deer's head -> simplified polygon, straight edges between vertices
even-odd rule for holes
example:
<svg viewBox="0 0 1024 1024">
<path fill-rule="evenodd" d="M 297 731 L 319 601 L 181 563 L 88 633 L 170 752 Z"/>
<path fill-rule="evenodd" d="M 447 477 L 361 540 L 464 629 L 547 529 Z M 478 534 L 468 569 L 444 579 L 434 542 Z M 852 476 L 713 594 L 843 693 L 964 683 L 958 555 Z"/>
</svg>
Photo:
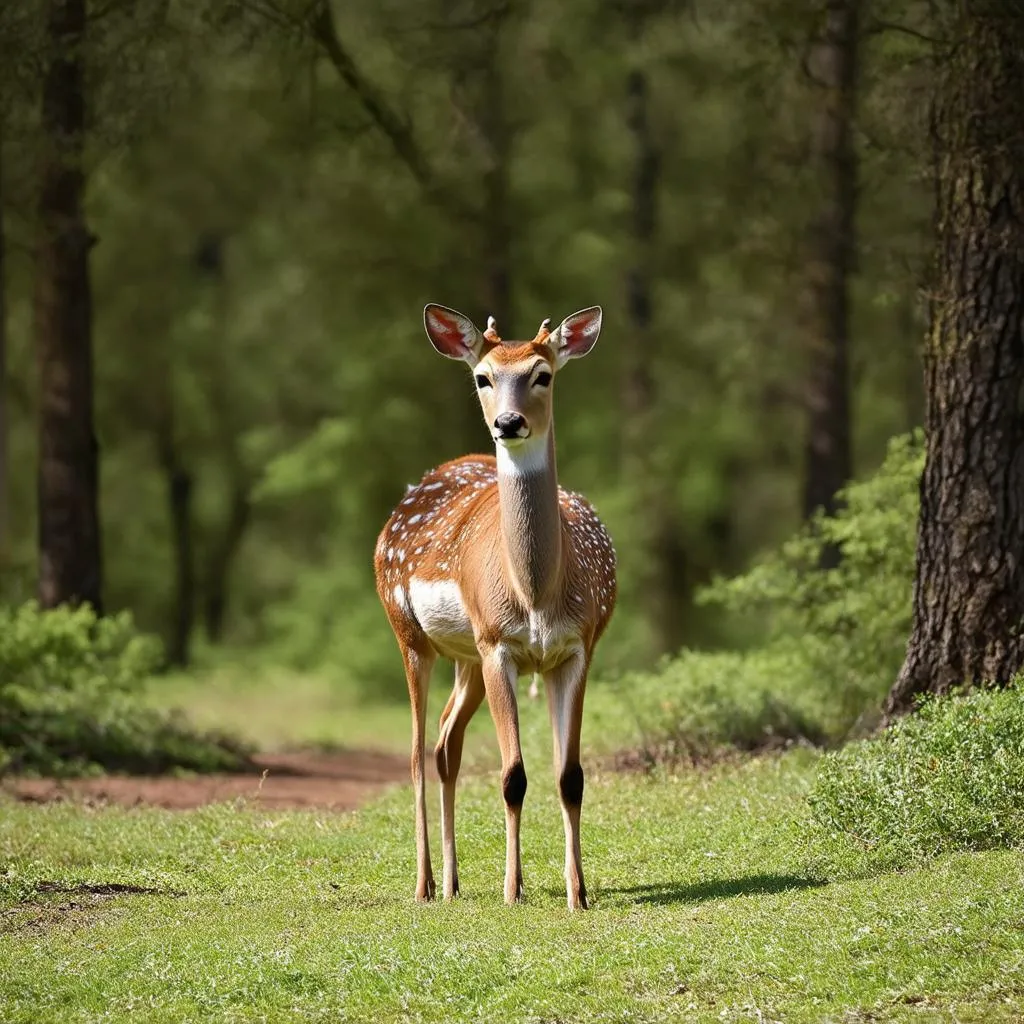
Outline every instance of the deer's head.
<svg viewBox="0 0 1024 1024">
<path fill-rule="evenodd" d="M 533 341 L 502 342 L 492 317 L 482 333 L 467 316 L 449 308 L 429 303 L 424 309 L 424 326 L 433 347 L 444 356 L 468 362 L 471 367 L 486 424 L 497 446 L 511 449 L 545 442 L 551 427 L 554 377 L 570 359 L 582 357 L 592 349 L 598 338 L 602 319 L 602 307 L 594 306 L 570 315 L 553 332 L 545 319 Z"/>
</svg>

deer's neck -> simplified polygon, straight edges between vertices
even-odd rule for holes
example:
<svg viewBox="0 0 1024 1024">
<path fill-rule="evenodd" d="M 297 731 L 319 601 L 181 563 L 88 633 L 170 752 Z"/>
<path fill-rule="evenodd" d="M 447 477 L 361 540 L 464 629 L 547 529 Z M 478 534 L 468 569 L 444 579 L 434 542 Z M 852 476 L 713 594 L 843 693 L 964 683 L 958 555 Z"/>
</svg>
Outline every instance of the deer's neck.
<svg viewBox="0 0 1024 1024">
<path fill-rule="evenodd" d="M 528 439 L 524 444 L 510 449 L 498 444 L 497 451 L 498 489 L 503 553 L 507 570 L 520 597 L 530 606 L 536 606 L 552 593 L 561 574 L 562 540 L 553 430 L 549 430 L 546 437 Z"/>
</svg>

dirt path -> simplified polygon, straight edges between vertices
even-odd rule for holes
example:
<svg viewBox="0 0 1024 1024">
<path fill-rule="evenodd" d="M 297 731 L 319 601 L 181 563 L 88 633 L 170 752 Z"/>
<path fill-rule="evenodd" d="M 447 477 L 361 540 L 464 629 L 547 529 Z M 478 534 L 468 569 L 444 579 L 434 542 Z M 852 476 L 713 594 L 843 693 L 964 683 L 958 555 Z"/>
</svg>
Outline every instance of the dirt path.
<svg viewBox="0 0 1024 1024">
<path fill-rule="evenodd" d="M 256 756 L 256 769 L 243 773 L 199 775 L 181 778 L 110 775 L 98 778 L 61 780 L 49 779 L 13 779 L 5 782 L 2 789 L 21 801 L 42 802 L 65 799 L 132 806 L 149 805 L 181 810 L 243 797 L 257 805 L 269 808 L 319 807 L 339 811 L 354 809 L 389 785 L 409 781 L 408 758 L 381 752 L 355 750 L 330 753 L 299 753 Z"/>
</svg>

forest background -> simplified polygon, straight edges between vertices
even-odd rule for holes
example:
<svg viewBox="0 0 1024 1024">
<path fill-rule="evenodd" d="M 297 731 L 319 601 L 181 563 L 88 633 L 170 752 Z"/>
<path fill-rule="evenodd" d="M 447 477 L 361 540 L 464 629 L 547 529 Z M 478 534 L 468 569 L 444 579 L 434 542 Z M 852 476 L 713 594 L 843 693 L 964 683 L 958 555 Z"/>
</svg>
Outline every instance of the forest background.
<svg viewBox="0 0 1024 1024">
<path fill-rule="evenodd" d="M 923 284 L 932 241 L 928 133 L 935 21 L 930 5 L 896 0 L 818 5 L 788 0 L 725 3 L 481 0 L 339 4 L 260 0 L 195 5 L 188 0 L 100 0 L 50 6 L 80 10 L 82 193 L 88 277 L 76 298 L 92 332 L 104 611 L 129 610 L 140 628 L 162 635 L 171 665 L 220 656 L 320 668 L 369 697 L 400 697 L 405 690 L 392 637 L 373 590 L 371 555 L 377 531 L 406 486 L 438 462 L 489 446 L 468 374 L 434 354 L 419 324 L 424 302 L 454 305 L 481 323 L 494 314 L 504 337 L 532 337 L 539 322 L 597 302 L 606 310 L 601 345 L 560 380 L 556 404 L 560 481 L 592 499 L 615 537 L 622 581 L 619 611 L 597 657 L 596 675 L 649 666 L 680 647 L 739 647 L 758 639 L 758 624 L 694 602 L 703 583 L 744 569 L 821 507 L 834 511 L 836 489 L 880 465 L 890 439 L 923 421 L 920 345 L 928 319 Z M 40 96 L 53 30 L 32 2 L 13 2 L 0 9 L 0 167 L 3 421 L 0 433 L 1 598 L 17 604 L 38 592 L 40 411 L 52 386 L 34 336 L 48 294 L 40 273 L 39 153 L 49 126 Z"/>
</svg>

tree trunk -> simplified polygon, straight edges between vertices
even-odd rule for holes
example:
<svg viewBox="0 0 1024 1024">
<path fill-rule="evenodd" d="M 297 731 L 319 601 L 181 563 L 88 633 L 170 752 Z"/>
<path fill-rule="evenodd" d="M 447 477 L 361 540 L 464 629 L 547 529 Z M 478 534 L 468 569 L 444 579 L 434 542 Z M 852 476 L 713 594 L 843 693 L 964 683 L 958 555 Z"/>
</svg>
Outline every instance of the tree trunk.
<svg viewBox="0 0 1024 1024">
<path fill-rule="evenodd" d="M 963 682 L 1005 685 L 1024 667 L 1024 353 L 1024 7 L 1020 0 L 963 0 L 959 7 L 956 44 L 943 67 L 935 120 L 937 167 L 937 243 L 930 332 L 925 354 L 927 457 L 922 481 L 912 632 L 904 665 L 885 707 L 888 717 L 911 708 L 918 693 L 944 693 Z"/>
<path fill-rule="evenodd" d="M 229 514 L 222 534 L 210 558 L 205 590 L 205 627 L 208 639 L 215 644 L 222 640 L 229 590 L 230 571 L 249 523 L 251 515 L 251 504 L 248 486 L 240 477 L 233 485 Z"/>
<path fill-rule="evenodd" d="M 487 313 L 495 316 L 500 331 L 511 337 L 533 337 L 530 326 L 513 324 L 511 251 L 512 235 L 510 204 L 509 173 L 512 156 L 511 131 L 505 115 L 502 74 L 497 61 L 492 59 L 483 72 L 483 100 L 479 125 L 487 146 L 488 165 L 483 175 L 484 197 L 481 263 L 484 270 Z M 500 40 L 496 30 L 493 45 L 498 47 Z"/>
<path fill-rule="evenodd" d="M 175 466 L 167 475 L 169 510 L 171 517 L 174 548 L 175 576 L 174 616 L 168 659 L 173 666 L 184 667 L 190 663 L 190 648 L 194 619 L 195 579 L 192 538 L 192 513 L 193 476 L 180 466 Z"/>
<path fill-rule="evenodd" d="M 512 217 L 510 207 L 510 170 L 512 157 L 513 131 L 507 116 L 503 71 L 502 46 L 509 9 L 501 7 L 474 35 L 471 48 L 478 62 L 456 81 L 464 94 L 463 100 L 482 152 L 482 193 L 480 207 L 472 213 L 469 228 L 477 239 L 479 272 L 472 314 L 482 329 L 490 315 L 495 318 L 499 334 L 505 338 L 533 337 L 537 325 L 521 324 L 513 320 Z M 486 438 L 481 422 L 479 404 L 475 400 L 463 405 L 465 412 L 465 443 L 471 450 L 479 448 Z"/>
<path fill-rule="evenodd" d="M 4 208 L 4 129 L 2 103 L 0 103 L 0 572 L 6 567 L 9 553 L 10 537 L 9 451 L 7 395 L 7 347 L 6 266 L 6 236 L 3 212 Z"/>
<path fill-rule="evenodd" d="M 852 475 L 848 350 L 849 310 L 848 285 L 855 258 L 855 215 L 857 199 L 857 166 L 853 132 L 856 104 L 859 23 L 861 0 L 828 0 L 824 29 L 816 47 L 811 69 L 822 94 L 813 131 L 813 149 L 820 205 L 811 225 L 806 273 L 805 314 L 810 346 L 810 361 L 807 397 L 809 418 L 806 437 L 803 505 L 805 518 L 822 509 L 831 516 L 838 508 L 836 495 Z M 826 552 L 825 564 L 836 564 L 838 551 Z"/>
<path fill-rule="evenodd" d="M 625 277 L 629 335 L 623 384 L 624 445 L 623 476 L 634 502 L 633 513 L 640 555 L 638 570 L 639 597 L 651 627 L 657 654 L 675 650 L 684 636 L 685 608 L 689 602 L 691 569 L 664 487 L 663 474 L 649 464 L 658 396 L 652 365 L 655 357 L 652 292 L 656 239 L 657 191 L 660 173 L 660 157 L 649 122 L 649 83 L 647 73 L 638 67 L 629 72 L 626 85 L 627 125 L 633 140 L 632 219 L 632 258 Z M 639 35 L 640 26 L 633 25 L 634 38 Z"/>
<path fill-rule="evenodd" d="M 39 599 L 46 609 L 64 603 L 88 602 L 101 611 L 101 558 L 98 507 L 98 447 L 93 426 L 92 361 L 91 339 L 92 319 L 88 255 L 92 242 L 83 211 L 84 180 L 83 155 L 85 116 L 82 49 L 85 35 L 85 0 L 49 0 L 47 16 L 48 52 L 45 65 L 41 124 L 43 151 L 40 172 L 34 327 L 39 372 L 40 404 L 38 487 L 39 571 Z"/>
<path fill-rule="evenodd" d="M 192 503 L 194 491 L 194 478 L 181 462 L 175 442 L 173 416 L 170 395 L 165 395 L 167 406 L 157 426 L 157 447 L 159 462 L 165 475 L 173 552 L 174 572 L 173 612 L 167 654 L 168 663 L 177 667 L 186 667 L 190 662 L 191 639 L 194 626 L 196 585 L 192 521 Z"/>
</svg>

